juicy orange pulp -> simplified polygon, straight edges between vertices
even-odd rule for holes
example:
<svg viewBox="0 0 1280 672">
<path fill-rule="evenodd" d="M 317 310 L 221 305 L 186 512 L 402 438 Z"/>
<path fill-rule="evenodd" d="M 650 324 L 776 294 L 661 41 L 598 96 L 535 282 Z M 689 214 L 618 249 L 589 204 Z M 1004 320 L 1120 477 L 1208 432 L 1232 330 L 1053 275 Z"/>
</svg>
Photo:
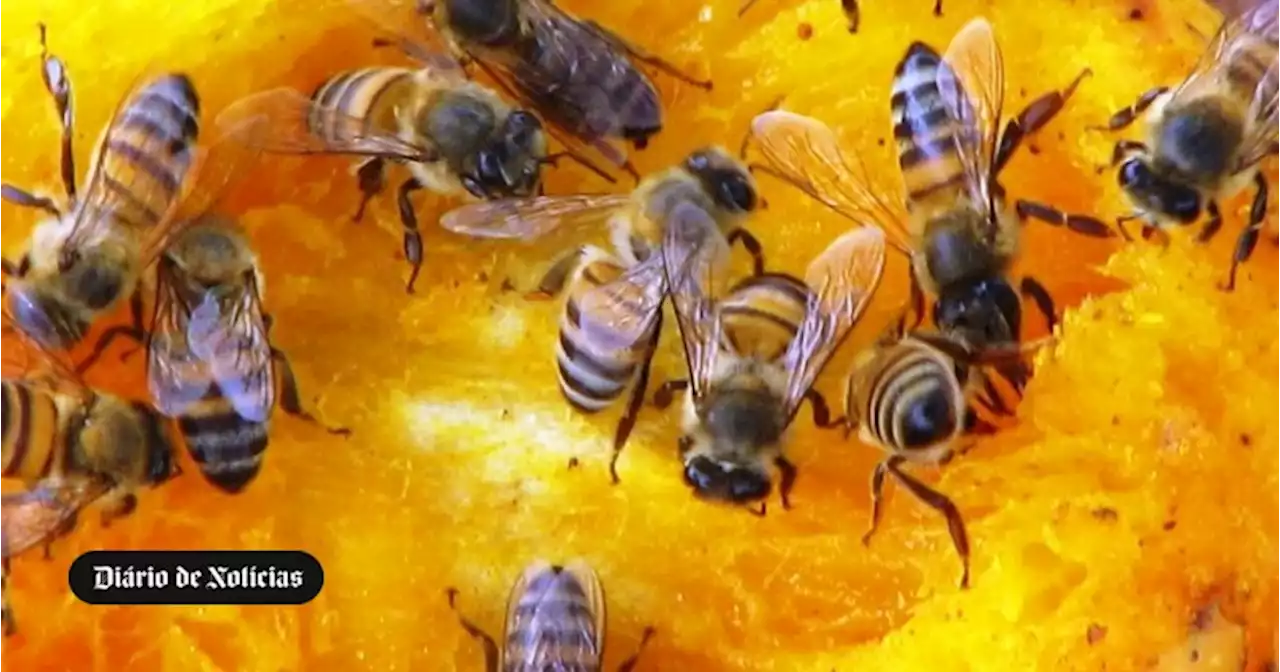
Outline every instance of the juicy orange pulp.
<svg viewBox="0 0 1280 672">
<path fill-rule="evenodd" d="M 203 481 L 185 456 L 186 476 L 142 496 L 136 515 L 104 531 L 92 515 L 44 561 L 37 552 L 14 561 L 9 593 L 20 632 L 4 641 L 6 670 L 478 669 L 483 652 L 457 625 L 443 592 L 456 585 L 461 609 L 497 635 L 508 588 L 533 558 L 585 557 L 607 587 L 609 665 L 630 655 L 646 625 L 658 628 L 639 669 L 920 670 L 1137 669 L 1185 639 L 1191 615 L 1214 599 L 1245 630 L 1252 669 L 1275 656 L 1277 599 L 1276 241 L 1272 223 L 1232 295 L 1217 289 L 1249 201 L 1245 195 L 1225 205 L 1228 224 L 1214 243 L 1200 247 L 1179 230 L 1168 247 L 1086 239 L 1036 223 L 1027 227 L 1021 272 L 1041 278 L 1067 312 L 1058 344 L 1038 357 L 1036 376 L 1012 426 L 943 468 L 915 471 L 954 499 L 968 521 L 973 548 L 973 588 L 957 590 L 959 565 L 940 517 L 891 486 L 882 532 L 868 549 L 858 541 L 868 521 L 868 476 L 880 456 L 875 449 L 816 430 L 803 412 L 789 454 L 801 468 L 792 510 L 760 518 L 693 500 L 678 476 L 675 412 L 645 411 L 620 465 L 622 484 L 610 486 L 605 470 L 615 413 L 588 420 L 570 411 L 556 390 L 552 350 L 559 307 L 495 288 L 502 277 L 530 277 L 555 249 L 506 250 L 444 233 L 431 223 L 451 203 L 420 196 L 428 262 L 416 296 L 406 296 L 394 197 L 389 189 L 361 225 L 350 222 L 358 192 L 345 160 L 269 158 L 253 172 L 234 201 L 262 254 L 276 342 L 292 356 L 305 399 L 326 421 L 354 429 L 346 440 L 278 415 L 264 471 L 247 492 L 229 497 Z M 940 19 L 926 2 L 864 3 L 861 33 L 849 36 L 837 3 L 763 0 L 739 20 L 733 0 L 704 3 L 564 3 L 716 82 L 711 93 L 662 82 L 670 100 L 668 128 L 635 160 L 643 172 L 668 166 L 699 145 L 716 142 L 736 150 L 750 118 L 783 94 L 787 108 L 827 120 L 874 171 L 893 170 L 887 100 L 893 67 L 913 39 L 941 48 L 976 11 L 993 20 L 1006 56 L 1008 113 L 1088 67 L 1093 71 L 1061 114 L 1015 158 L 1004 179 L 1010 193 L 1109 218 L 1127 211 L 1106 163 L 1114 137 L 1088 129 L 1156 83 L 1174 84 L 1200 50 L 1216 19 L 1193 1 L 948 2 Z M 207 120 L 238 96 L 282 84 L 308 90 L 334 71 L 375 63 L 405 63 L 398 53 L 368 46 L 374 31 L 341 1 L 153 3 L 118 0 L 108 3 L 13 3 L 3 8 L 3 179 L 57 194 L 57 122 L 40 82 L 36 22 L 48 23 L 51 49 L 67 63 L 75 90 L 79 167 L 122 93 L 145 71 L 186 69 L 198 83 Z M 91 549 L 306 549 L 327 570 L 323 594 L 303 607 L 93 607 L 69 595 L 65 569 L 80 552 Z M 849 224 L 777 182 L 761 179 L 768 207 L 751 221 L 773 268 L 796 272 Z M 818 385 L 833 400 L 852 354 L 880 331 L 906 298 L 906 266 L 893 257 L 873 307 Z M 144 394 L 140 357 L 118 366 L 114 350 L 88 380 L 122 394 Z M 547 192 L 598 191 L 609 186 L 573 166 L 550 172 Z M 16 256 L 37 215 L 5 205 L 4 255 Z M 657 381 L 684 375 L 670 332 L 654 367 Z M 1044 324 L 1029 310 L 1028 336 L 1043 335 Z"/>
</svg>

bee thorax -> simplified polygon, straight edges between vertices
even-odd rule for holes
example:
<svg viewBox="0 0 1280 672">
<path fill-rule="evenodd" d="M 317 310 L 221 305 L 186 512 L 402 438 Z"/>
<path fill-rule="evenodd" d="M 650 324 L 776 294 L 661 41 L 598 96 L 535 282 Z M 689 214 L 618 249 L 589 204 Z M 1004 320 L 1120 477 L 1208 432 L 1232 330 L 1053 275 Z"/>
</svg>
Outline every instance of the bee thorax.
<svg viewBox="0 0 1280 672">
<path fill-rule="evenodd" d="M 1231 170 L 1235 156 L 1243 139 L 1244 129 L 1239 118 L 1223 108 L 1222 104 L 1213 98 L 1206 97 L 1190 102 L 1172 114 L 1165 116 L 1156 133 L 1156 160 L 1157 168 L 1192 184 L 1207 188 L 1215 187 Z"/>
<path fill-rule="evenodd" d="M 708 402 L 703 413 L 706 429 L 715 442 L 733 446 L 764 446 L 779 443 L 787 420 L 783 417 L 781 405 L 766 389 L 732 389 L 716 393 Z"/>
</svg>

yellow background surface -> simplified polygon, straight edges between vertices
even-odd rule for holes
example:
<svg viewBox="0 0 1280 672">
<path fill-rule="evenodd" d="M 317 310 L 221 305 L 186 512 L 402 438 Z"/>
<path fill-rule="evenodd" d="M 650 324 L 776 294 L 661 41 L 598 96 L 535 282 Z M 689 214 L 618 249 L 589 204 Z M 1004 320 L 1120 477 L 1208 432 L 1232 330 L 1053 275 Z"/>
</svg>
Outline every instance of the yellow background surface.
<svg viewBox="0 0 1280 672">
<path fill-rule="evenodd" d="M 9 593 L 21 630 L 3 643 L 5 670 L 480 669 L 482 652 L 457 626 L 443 592 L 456 585 L 461 607 L 496 636 L 508 587 L 531 559 L 584 557 L 598 569 L 608 594 L 608 664 L 630 655 L 646 625 L 658 628 L 640 670 L 1138 670 L 1185 638 L 1191 615 L 1214 599 L 1245 629 L 1252 670 L 1275 658 L 1277 599 L 1277 260 L 1274 215 L 1234 295 L 1218 291 L 1248 198 L 1224 204 L 1228 224 L 1213 245 L 1198 247 L 1177 231 L 1170 248 L 1085 239 L 1040 224 L 1027 226 L 1021 272 L 1034 272 L 1069 310 L 1059 345 L 1043 353 L 1016 425 L 942 469 L 915 471 L 953 497 L 969 522 L 974 572 L 972 590 L 957 591 L 958 564 L 941 518 L 892 487 L 882 531 L 868 550 L 858 542 L 868 520 L 868 476 L 880 455 L 873 448 L 816 431 L 802 412 L 789 453 L 801 470 L 791 509 L 761 519 L 694 500 L 680 480 L 675 414 L 646 410 L 620 465 L 622 484 L 610 486 L 606 468 L 615 412 L 587 420 L 571 411 L 557 393 L 552 352 L 559 304 L 531 304 L 494 286 L 502 276 L 529 277 L 554 249 L 514 255 L 440 231 L 431 220 L 450 203 L 419 196 L 428 262 L 415 297 L 406 296 L 393 194 L 383 195 L 362 225 L 349 221 L 358 194 L 346 160 L 266 158 L 235 201 L 261 252 L 276 343 L 292 356 L 306 403 L 355 434 L 345 441 L 281 415 L 259 479 L 240 496 L 224 495 L 203 481 L 184 455 L 185 476 L 143 496 L 135 516 L 103 531 L 91 516 L 44 561 L 37 553 L 15 560 Z M 940 19 L 924 1 L 864 3 L 862 32 L 850 37 L 836 3 L 763 0 L 741 20 L 731 0 L 702 4 L 571 1 L 566 5 L 715 80 L 712 93 L 660 83 L 670 97 L 668 128 L 635 160 L 642 171 L 665 168 L 702 143 L 737 147 L 751 116 L 785 93 L 787 108 L 829 121 L 874 170 L 890 170 L 888 100 L 892 69 L 912 39 L 940 48 L 977 11 L 991 18 L 1004 45 L 1010 109 L 1093 69 L 1064 113 L 1015 158 L 1004 180 L 1011 193 L 1110 218 L 1126 211 L 1106 163 L 1114 138 L 1087 129 L 1156 83 L 1174 84 L 1196 59 L 1203 37 L 1215 24 L 1207 9 L 1186 1 L 968 2 L 949 0 Z M 36 22 L 48 23 L 50 46 L 67 64 L 75 91 L 79 166 L 124 91 L 145 71 L 168 68 L 192 73 L 208 120 L 235 97 L 282 83 L 308 90 L 337 70 L 404 59 L 368 48 L 374 30 L 341 2 L 215 0 L 189 4 L 112 0 L 96 3 L 9 2 L 2 11 L 4 181 L 57 194 L 57 121 L 40 82 Z M 319 598 L 303 607 L 90 607 L 66 591 L 66 568 L 78 553 L 92 549 L 307 549 L 321 560 L 327 581 Z M 769 207 L 750 222 L 774 268 L 795 272 L 848 225 L 784 186 L 761 179 Z M 853 352 L 877 333 L 906 297 L 906 265 L 892 258 L 874 305 L 818 386 L 833 396 Z M 133 367 L 102 366 L 88 380 L 119 393 L 144 394 L 140 358 Z M 4 255 L 15 257 L 37 215 L 4 205 Z M 568 166 L 548 175 L 548 193 L 600 190 L 599 180 Z M 672 332 L 654 365 L 657 381 L 684 374 Z M 1045 332 L 1034 311 L 1028 311 L 1028 337 Z M 798 39 L 799 22 L 813 24 L 812 40 Z"/>
</svg>

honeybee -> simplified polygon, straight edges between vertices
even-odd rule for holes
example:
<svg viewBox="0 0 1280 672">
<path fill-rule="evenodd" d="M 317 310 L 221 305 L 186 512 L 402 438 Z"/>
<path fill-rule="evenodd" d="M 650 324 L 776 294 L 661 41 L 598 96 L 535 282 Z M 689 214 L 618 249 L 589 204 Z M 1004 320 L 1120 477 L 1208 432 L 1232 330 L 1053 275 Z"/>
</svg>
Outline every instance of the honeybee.
<svg viewBox="0 0 1280 672">
<path fill-rule="evenodd" d="M 1142 220 L 1145 227 L 1165 228 L 1194 223 L 1205 213 L 1209 216 L 1198 239 L 1208 242 L 1223 225 L 1218 202 L 1233 197 L 1253 182 L 1256 188 L 1248 223 L 1238 238 L 1226 287 L 1233 290 L 1238 265 L 1251 256 L 1266 216 L 1268 184 L 1259 168 L 1264 157 L 1277 152 L 1278 127 L 1278 27 L 1276 3 L 1267 0 L 1225 20 L 1191 73 L 1173 91 L 1163 85 L 1143 93 L 1134 104 L 1112 115 L 1105 130 L 1122 130 L 1147 111 L 1147 143 L 1121 139 L 1116 145 L 1112 165 L 1119 165 L 1118 182 L 1137 213 L 1120 218 L 1119 224 L 1132 219 Z"/>
<path fill-rule="evenodd" d="M 178 201 L 187 176 L 197 158 L 199 96 L 187 75 L 173 72 L 150 79 L 123 99 L 95 150 L 83 193 L 78 192 L 75 178 L 71 82 L 63 62 L 47 51 L 45 27 L 40 25 L 42 78 L 56 105 L 62 128 L 61 175 L 67 201 L 60 207 L 54 200 L 5 184 L 0 196 L 17 205 L 42 209 L 53 216 L 34 227 L 26 251 L 16 264 L 4 261 L 5 275 L 14 277 L 8 291 L 9 306 L 17 325 L 44 347 L 67 350 L 81 341 L 92 323 L 113 310 L 124 297 L 132 297 L 136 327 L 141 317 L 140 296 L 134 292 L 138 278 L 149 262 L 147 241 L 165 234 L 168 210 Z"/>
<path fill-rule="evenodd" d="M 998 176 L 1024 137 L 1044 126 L 1057 114 L 1089 71 L 1083 71 L 1064 91 L 1045 93 L 1000 129 L 1004 81 L 1002 56 L 987 20 L 976 17 L 954 37 L 944 58 L 923 42 L 913 42 L 895 71 L 891 107 L 902 180 L 891 185 L 875 184 L 843 154 L 833 131 L 819 120 L 775 109 L 754 118 L 750 137 L 756 141 L 769 165 L 751 166 L 786 181 L 861 226 L 882 227 L 894 248 L 909 256 L 913 267 L 912 300 L 918 326 L 924 317 L 924 292 L 936 297 L 931 316 L 939 329 L 977 347 L 1020 339 L 1021 302 L 1006 276 L 1018 252 L 1020 222 L 1032 217 L 1093 237 L 1109 237 L 1112 231 L 1095 217 L 1064 213 L 1049 206 L 1022 199 L 1015 204 L 1016 219 L 1007 209 Z M 1032 298 L 1053 329 L 1056 319 L 1052 296 L 1029 274 L 1020 283 L 1020 292 Z M 1003 373 L 1019 391 L 1026 383 L 1026 372 L 1020 363 Z"/>
<path fill-rule="evenodd" d="M 780 473 L 779 493 L 784 508 L 790 508 L 789 496 L 798 471 L 785 455 L 786 432 L 804 400 L 810 401 L 817 426 L 833 427 L 825 400 L 812 386 L 823 367 L 858 319 L 878 286 L 883 270 L 885 237 L 877 227 L 856 228 L 837 239 L 809 265 L 804 280 L 775 275 L 761 276 L 739 284 L 722 297 L 718 287 L 723 268 L 724 244 L 709 234 L 711 222 L 701 213 L 680 206 L 668 222 L 663 257 L 690 378 L 666 382 L 654 399 L 659 408 L 667 406 L 676 390 L 686 390 L 680 443 L 684 480 L 700 498 L 743 504 L 761 501 L 760 515 L 765 512 L 764 500 L 772 490 L 771 463 Z"/>
<path fill-rule="evenodd" d="M 598 157 L 638 178 L 621 140 L 629 141 L 639 150 L 663 127 L 663 102 L 651 79 L 659 72 L 705 90 L 712 89 L 712 81 L 697 79 L 595 22 L 579 19 L 547 0 L 349 0 L 357 10 L 391 32 L 417 34 L 417 42 L 426 44 L 441 36 L 453 54 L 480 67 L 510 95 L 541 114 L 553 136 L 570 150 L 571 155 L 600 172 L 588 157 Z M 431 25 L 433 31 L 416 31 Z"/>
<path fill-rule="evenodd" d="M 405 290 L 412 293 L 423 262 L 423 244 L 410 194 L 424 188 L 443 196 L 462 196 L 473 200 L 528 196 L 540 191 L 541 167 L 548 162 L 542 123 L 529 112 L 511 107 L 490 89 L 468 81 L 456 62 L 437 54 L 424 68 L 373 67 L 340 73 L 324 81 L 310 97 L 290 88 L 272 89 L 237 101 L 219 116 L 219 125 L 241 126 L 244 119 L 266 118 L 267 130 L 257 138 L 259 147 L 273 153 L 354 155 L 364 159 L 356 172 L 362 197 L 353 219 L 361 221 L 367 202 L 384 189 L 384 173 L 387 162 L 402 164 L 411 175 L 397 189 L 398 212 L 404 229 L 404 254 L 412 269 Z"/>
<path fill-rule="evenodd" d="M 612 481 L 617 484 L 616 462 L 633 428 L 646 391 L 652 355 L 661 331 L 662 309 L 667 289 L 660 247 L 675 212 L 693 210 L 712 223 L 725 244 L 739 242 L 752 254 L 756 274 L 764 272 L 762 246 L 742 225 L 758 203 L 755 184 L 746 168 L 720 147 L 709 147 L 692 152 L 680 165 L 647 177 L 631 194 L 558 196 L 494 201 L 464 206 L 446 214 L 440 221 L 445 229 L 474 237 L 540 239 L 552 232 L 574 238 L 608 222 L 614 253 L 589 245 L 580 245 L 558 258 L 542 278 L 535 297 L 552 297 L 569 285 L 556 350 L 560 390 L 568 403 L 586 414 L 609 408 L 629 387 L 632 393 L 616 433 L 610 467 Z"/>
<path fill-rule="evenodd" d="M 875 467 L 871 481 L 872 521 L 862 542 L 869 543 L 881 519 L 881 496 L 886 475 L 891 474 L 918 499 L 945 516 L 954 546 L 964 565 L 959 586 L 968 588 L 970 575 L 968 539 L 963 519 L 953 501 L 901 470 L 904 464 L 947 464 L 959 450 L 963 436 L 992 433 L 994 427 L 978 416 L 968 401 L 982 390 L 983 366 L 1021 358 L 1028 350 L 1043 346 L 1044 340 L 1028 344 L 996 346 L 982 352 L 955 338 L 924 332 L 906 332 L 902 320 L 870 347 L 858 353 L 845 384 L 844 409 L 846 436 L 856 427 L 861 441 L 880 448 L 889 455 Z"/>
<path fill-rule="evenodd" d="M 157 486 L 179 473 L 173 458 L 173 447 L 166 421 L 145 403 L 127 400 L 87 387 L 69 367 L 21 332 L 6 311 L 4 318 L 5 333 L 15 336 L 5 344 L 6 373 L 0 388 L 3 406 L 3 477 L 23 480 L 27 490 L 3 496 L 3 528 L 2 557 L 7 581 L 8 560 L 38 545 L 46 544 L 73 527 L 78 513 L 92 502 L 99 502 L 103 526 L 132 512 L 137 504 L 136 492 L 144 486 Z M 6 613 L 6 630 L 12 627 L 11 614 Z"/>
<path fill-rule="evenodd" d="M 599 672 L 603 667 L 606 615 L 604 591 L 597 573 L 583 561 L 577 560 L 561 566 L 539 561 L 532 563 L 517 580 L 509 596 L 501 648 L 485 631 L 461 615 L 458 619 L 466 632 L 481 643 L 485 650 L 487 671 L 530 672 L 565 669 Z M 638 651 L 618 667 L 618 672 L 630 672 L 635 666 L 645 646 L 655 631 L 646 627 Z M 456 611 L 457 589 L 448 589 L 449 606 Z"/>
</svg>

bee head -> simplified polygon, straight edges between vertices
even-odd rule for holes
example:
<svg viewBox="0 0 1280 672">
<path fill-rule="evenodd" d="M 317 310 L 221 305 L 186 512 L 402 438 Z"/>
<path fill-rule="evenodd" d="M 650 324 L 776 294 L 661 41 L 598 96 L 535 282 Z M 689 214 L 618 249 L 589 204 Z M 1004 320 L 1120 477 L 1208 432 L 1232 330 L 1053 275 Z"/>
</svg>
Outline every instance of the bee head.
<svg viewBox="0 0 1280 672">
<path fill-rule="evenodd" d="M 532 196 L 540 183 L 541 168 L 545 162 L 545 139 L 541 122 L 529 112 L 516 111 L 511 113 L 486 146 L 476 153 L 470 173 L 463 176 L 464 185 L 472 195 L 484 199 Z"/>
<path fill-rule="evenodd" d="M 70 287 L 64 278 L 54 276 L 45 283 L 37 283 L 17 280 L 8 289 L 9 308 L 16 324 L 24 333 L 45 348 L 56 350 L 68 349 L 84 338 L 89 326 L 88 321 L 82 316 L 83 310 L 68 300 Z"/>
<path fill-rule="evenodd" d="M 1131 157 L 1122 164 L 1118 173 L 1118 182 L 1127 195 L 1137 206 L 1150 213 L 1171 219 L 1181 224 L 1190 224 L 1199 217 L 1202 206 L 1199 192 L 1193 188 L 1170 179 L 1158 171 L 1154 170 L 1145 157 Z"/>
<path fill-rule="evenodd" d="M 730 213 L 747 213 L 755 209 L 758 200 L 753 180 L 746 168 L 722 150 L 715 148 L 708 148 L 693 152 L 684 161 L 684 168 L 699 180 L 707 193 L 711 195 L 717 205 Z"/>
<path fill-rule="evenodd" d="M 995 344 L 1016 342 L 1020 336 L 1021 304 L 1018 296 L 1007 280 L 1001 277 L 990 277 L 949 287 L 941 292 L 934 306 L 934 320 L 938 327 L 945 333 L 959 337 L 972 348 L 981 348 Z"/>
<path fill-rule="evenodd" d="M 508 41 L 515 36 L 519 29 L 518 14 L 518 0 L 445 0 L 444 4 L 448 17 L 449 27 L 466 40 L 491 45 L 501 44 Z"/>
<path fill-rule="evenodd" d="M 686 461 L 684 467 L 684 481 L 693 488 L 696 495 L 706 499 L 736 503 L 747 503 L 764 499 L 770 494 L 772 482 L 768 474 L 756 469 L 714 460 L 705 455 L 694 455 Z"/>
</svg>

